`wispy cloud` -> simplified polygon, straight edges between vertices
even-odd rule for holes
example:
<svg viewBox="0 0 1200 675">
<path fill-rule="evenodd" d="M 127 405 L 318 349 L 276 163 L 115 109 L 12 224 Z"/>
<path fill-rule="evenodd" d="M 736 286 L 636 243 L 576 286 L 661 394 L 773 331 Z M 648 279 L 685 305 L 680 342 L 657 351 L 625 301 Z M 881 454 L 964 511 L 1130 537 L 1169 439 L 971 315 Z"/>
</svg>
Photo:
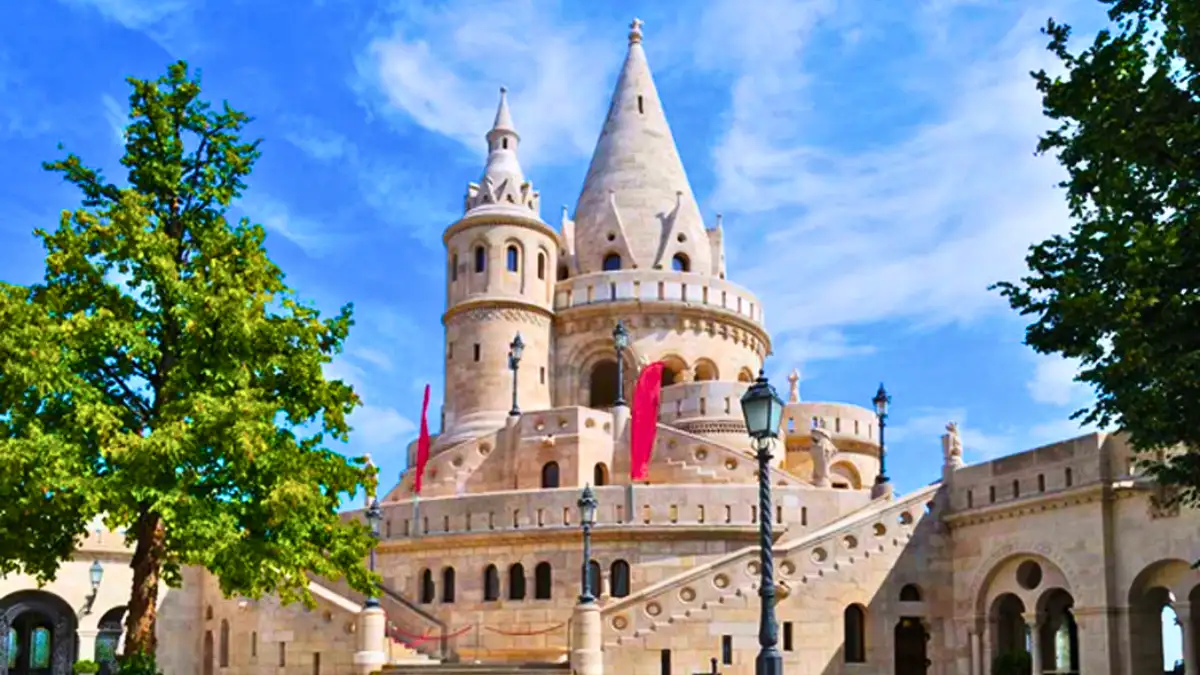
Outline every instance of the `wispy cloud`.
<svg viewBox="0 0 1200 675">
<path fill-rule="evenodd" d="M 321 223 L 306 217 L 295 214 L 285 203 L 260 191 L 250 191 L 238 201 L 237 208 L 253 222 L 259 223 L 269 232 L 283 237 L 312 257 L 320 257 L 328 253 L 331 240 L 328 231 Z"/>
<path fill-rule="evenodd" d="M 1078 421 L 1062 417 L 1049 422 L 1025 427 L 1007 427 L 999 429 L 983 429 L 971 424 L 967 410 L 963 408 L 925 408 L 907 417 L 903 423 L 888 427 L 888 442 L 905 443 L 907 447 L 924 447 L 929 456 L 941 460 L 940 439 L 944 433 L 947 423 L 952 421 L 958 424 L 964 449 L 964 459 L 970 463 L 982 462 L 1097 431 L 1096 427 L 1080 425 Z"/>
<path fill-rule="evenodd" d="M 120 25 L 129 30 L 144 34 L 169 53 L 178 54 L 193 52 L 197 44 L 197 38 L 193 31 L 195 24 L 189 17 L 199 6 L 203 5 L 204 0 L 58 0 L 63 4 L 77 8 L 95 11 L 108 20 Z"/>
<path fill-rule="evenodd" d="M 1033 157 L 1034 142 L 1045 124 L 1028 72 L 1049 63 L 1038 30 L 1047 10 L 1008 17 L 1011 28 L 989 42 L 945 48 L 931 38 L 926 47 L 873 61 L 888 73 L 918 71 L 926 81 L 893 83 L 925 113 L 906 125 L 900 116 L 869 145 L 846 141 L 846 131 L 837 128 L 837 101 L 828 104 L 822 119 L 838 142 L 825 142 L 813 129 L 810 101 L 830 88 L 813 91 L 810 62 L 814 31 L 825 21 L 846 21 L 830 13 L 830 1 L 791 2 L 790 20 L 717 22 L 732 37 L 720 46 L 739 69 L 731 91 L 729 125 L 713 150 L 717 172 L 716 205 L 729 215 L 730 228 L 766 232 L 767 246 L 745 237 L 738 242 L 765 252 L 765 258 L 738 278 L 761 293 L 767 306 L 791 308 L 789 312 L 771 314 L 770 323 L 782 341 L 813 342 L 811 335 L 829 335 L 850 327 L 892 319 L 923 327 L 976 319 L 1005 306 L 986 286 L 1021 273 L 1027 245 L 1068 227 L 1063 199 L 1054 186 L 1061 174 L 1051 159 Z M 887 32 L 871 18 L 863 27 L 869 35 Z M 929 16 L 918 11 L 905 21 L 924 22 Z M 861 114 L 845 116 L 861 123 Z"/>
<path fill-rule="evenodd" d="M 119 146 L 124 147 L 126 140 L 126 127 L 128 123 L 128 109 L 111 96 L 104 93 L 101 98 L 105 119 L 113 134 L 115 143 Z"/>
<path fill-rule="evenodd" d="M 1038 355 L 1035 362 L 1034 372 L 1027 385 L 1030 396 L 1035 402 L 1059 406 L 1078 405 L 1092 394 L 1086 384 L 1074 381 L 1079 371 L 1079 361 L 1074 359 L 1067 359 L 1054 355 L 1045 356 Z"/>
<path fill-rule="evenodd" d="M 542 164 L 574 161 L 591 153 L 607 100 L 610 73 L 616 68 L 610 35 L 597 35 L 592 27 L 562 21 L 542 3 L 524 0 L 501 4 L 473 0 L 448 6 L 408 1 L 396 4 L 385 29 L 371 41 L 358 59 L 357 88 L 369 109 L 442 134 L 481 154 L 485 151 L 483 136 L 495 112 L 499 85 L 510 87 L 510 104 L 518 130 L 531 130 L 523 135 L 522 155 L 528 162 Z"/>
</svg>

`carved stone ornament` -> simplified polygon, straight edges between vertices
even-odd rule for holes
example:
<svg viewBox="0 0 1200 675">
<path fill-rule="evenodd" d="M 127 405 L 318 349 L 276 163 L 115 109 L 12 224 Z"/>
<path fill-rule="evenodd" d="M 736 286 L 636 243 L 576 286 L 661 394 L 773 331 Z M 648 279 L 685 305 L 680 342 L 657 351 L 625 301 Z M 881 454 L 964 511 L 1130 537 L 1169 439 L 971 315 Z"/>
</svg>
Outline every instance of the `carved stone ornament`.
<svg viewBox="0 0 1200 675">
<path fill-rule="evenodd" d="M 1180 513 L 1180 502 L 1178 498 L 1179 490 L 1173 486 L 1155 485 L 1149 501 L 1149 516 L 1154 519 L 1177 517 Z"/>
</svg>

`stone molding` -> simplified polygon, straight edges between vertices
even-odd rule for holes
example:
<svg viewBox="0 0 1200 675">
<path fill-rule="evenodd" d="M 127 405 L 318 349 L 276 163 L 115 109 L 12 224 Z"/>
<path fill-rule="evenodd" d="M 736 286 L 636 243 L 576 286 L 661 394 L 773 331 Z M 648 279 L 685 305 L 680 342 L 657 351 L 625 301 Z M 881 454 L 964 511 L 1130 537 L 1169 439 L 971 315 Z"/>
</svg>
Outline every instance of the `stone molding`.
<svg viewBox="0 0 1200 675">
<path fill-rule="evenodd" d="M 577 542 L 581 536 L 579 526 L 560 526 L 555 528 L 533 527 L 523 530 L 513 530 L 470 532 L 439 532 L 381 541 L 376 549 L 381 553 L 423 551 L 438 547 L 458 549 L 476 547 L 517 546 L 539 546 L 548 544 Z M 697 541 L 713 541 L 742 542 L 748 545 L 758 541 L 758 525 L 688 525 L 682 524 L 655 526 L 629 522 L 618 525 L 594 528 L 591 535 L 593 542 Z M 776 539 L 784 533 L 786 527 L 776 527 Z"/>
<path fill-rule="evenodd" d="M 443 316 L 443 325 L 447 324 L 452 320 L 486 322 L 500 320 L 510 322 L 525 323 L 541 328 L 548 328 L 551 323 L 552 312 L 535 305 L 522 302 L 502 300 L 476 300 L 460 303 L 448 309 Z"/>
<path fill-rule="evenodd" d="M 451 239 L 463 231 L 478 226 L 486 226 L 505 225 L 519 227 L 530 230 L 547 237 L 557 244 L 560 240 L 559 234 L 547 224 L 535 213 L 523 214 L 517 212 L 497 210 L 471 214 L 465 216 L 448 227 L 443 233 L 443 245 L 448 246 Z"/>
<path fill-rule="evenodd" d="M 558 337 L 566 337 L 577 334 L 607 335 L 612 329 L 612 316 L 619 315 L 631 331 L 639 329 L 661 329 L 685 332 L 706 333 L 712 337 L 719 337 L 749 348 L 764 360 L 771 352 L 771 340 L 765 329 L 746 318 L 731 311 L 708 306 L 692 305 L 669 301 L 650 303 L 631 300 L 584 305 L 558 310 L 555 314 L 555 329 Z M 634 310 L 624 313 L 630 306 Z"/>
<path fill-rule="evenodd" d="M 1016 501 L 1009 501 L 970 509 L 947 515 L 943 519 L 952 530 L 999 520 L 1008 519 L 1090 503 L 1106 498 L 1121 499 L 1132 497 L 1140 493 L 1139 488 L 1127 489 L 1123 486 L 1100 483 L 1091 484 L 1053 493 L 1038 494 Z"/>
</svg>

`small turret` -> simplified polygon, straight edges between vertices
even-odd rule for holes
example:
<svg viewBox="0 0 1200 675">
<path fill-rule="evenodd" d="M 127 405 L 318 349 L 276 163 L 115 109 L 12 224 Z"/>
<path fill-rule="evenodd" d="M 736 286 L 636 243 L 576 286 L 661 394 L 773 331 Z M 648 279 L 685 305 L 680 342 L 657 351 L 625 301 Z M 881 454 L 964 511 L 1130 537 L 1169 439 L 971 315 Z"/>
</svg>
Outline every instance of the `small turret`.
<svg viewBox="0 0 1200 675">
<path fill-rule="evenodd" d="M 525 178 L 518 157 L 520 137 L 515 129 L 507 99 L 507 89 L 501 86 L 499 103 L 493 125 L 487 134 L 488 155 L 484 173 L 479 182 L 469 184 L 465 204 L 465 212 L 469 215 L 480 209 L 503 208 L 531 211 L 536 218 L 539 214 L 539 194 Z"/>
</svg>

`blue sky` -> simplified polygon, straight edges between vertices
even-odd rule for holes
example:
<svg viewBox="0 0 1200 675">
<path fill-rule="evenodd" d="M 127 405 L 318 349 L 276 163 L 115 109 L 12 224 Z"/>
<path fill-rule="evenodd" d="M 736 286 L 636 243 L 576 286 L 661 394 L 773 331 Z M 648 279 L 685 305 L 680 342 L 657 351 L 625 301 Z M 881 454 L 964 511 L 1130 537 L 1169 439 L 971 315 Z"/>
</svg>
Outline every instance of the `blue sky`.
<svg viewBox="0 0 1200 675">
<path fill-rule="evenodd" d="M 761 295 L 776 345 L 768 370 L 781 390 L 792 367 L 801 368 L 803 398 L 867 404 L 881 379 L 893 395 L 890 465 L 898 488 L 912 489 L 940 475 L 942 426 L 951 419 L 961 424 L 969 462 L 1072 436 L 1079 429 L 1067 416 L 1090 395 L 1073 382 L 1074 364 L 1037 356 L 1022 345 L 1023 323 L 987 285 L 1020 274 L 1026 246 L 1068 226 L 1055 161 L 1033 155 L 1037 135 L 1045 126 L 1029 71 L 1050 63 L 1038 29 L 1050 15 L 1076 23 L 1088 38 L 1104 15 L 1095 0 L 1038 3 L 1001 0 L 779 0 L 705 2 L 685 14 L 676 3 L 450 2 L 319 0 L 48 0 L 5 4 L 0 40 L 0 279 L 27 284 L 41 275 L 41 250 L 30 232 L 54 225 L 59 209 L 76 207 L 79 195 L 39 168 L 60 143 L 116 177 L 128 90 L 124 76 L 156 77 L 177 57 L 202 69 L 207 96 L 250 112 L 265 154 L 237 211 L 267 226 L 269 249 L 301 294 L 328 310 L 353 300 L 358 319 L 345 356 L 330 369 L 358 387 L 367 405 L 354 416 L 353 452 L 372 452 L 391 483 L 403 466 L 403 446 L 412 438 L 424 383 L 440 398 L 444 255 L 439 233 L 460 214 L 464 189 L 482 170 L 484 141 L 501 85 L 508 86 L 526 171 L 542 194 L 543 218 L 557 224 L 560 205 L 574 205 L 625 49 L 628 22 L 636 15 L 645 20 L 646 50 L 705 218 L 724 213 L 730 277 Z"/>
</svg>

